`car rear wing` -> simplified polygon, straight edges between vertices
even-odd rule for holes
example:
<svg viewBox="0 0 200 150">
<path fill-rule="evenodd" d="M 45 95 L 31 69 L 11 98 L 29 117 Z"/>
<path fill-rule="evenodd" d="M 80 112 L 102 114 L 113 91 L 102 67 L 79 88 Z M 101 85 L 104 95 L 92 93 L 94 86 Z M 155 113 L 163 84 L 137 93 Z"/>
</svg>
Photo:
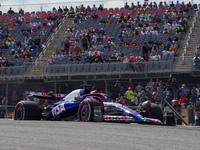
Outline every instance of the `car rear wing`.
<svg viewBox="0 0 200 150">
<path fill-rule="evenodd" d="M 55 93 L 51 92 L 45 93 L 47 92 L 38 92 L 26 91 L 25 93 L 28 95 L 32 95 L 30 96 L 36 97 L 42 99 L 54 100 L 58 100 L 66 96 L 66 94 Z"/>
</svg>

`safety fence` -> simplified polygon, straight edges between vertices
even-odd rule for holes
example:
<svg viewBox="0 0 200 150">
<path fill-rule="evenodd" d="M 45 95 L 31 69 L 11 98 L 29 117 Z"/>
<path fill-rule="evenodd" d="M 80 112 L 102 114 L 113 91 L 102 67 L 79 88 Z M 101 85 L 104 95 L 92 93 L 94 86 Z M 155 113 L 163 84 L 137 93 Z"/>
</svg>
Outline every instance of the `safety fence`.
<svg viewBox="0 0 200 150">
<path fill-rule="evenodd" d="M 181 61 L 182 57 L 168 57 L 167 55 L 168 59 L 159 61 L 139 61 L 126 63 L 120 62 L 88 63 L 86 63 L 83 61 L 75 61 L 71 62 L 63 60 L 56 60 L 55 64 L 51 65 L 47 65 L 47 63 L 39 61 L 32 63 L 24 63 L 19 66 L 5 67 L 0 67 L 0 80 L 5 80 L 7 77 L 9 80 L 20 79 L 24 80 L 24 79 L 33 77 L 40 78 L 56 77 L 61 78 L 68 81 L 73 80 L 81 80 L 87 77 L 94 80 L 111 79 L 117 79 L 119 78 L 126 79 L 132 76 L 143 79 L 148 78 L 153 78 L 162 77 L 164 78 L 169 77 L 176 73 L 188 72 L 192 74 L 192 71 L 197 71 L 193 68 L 192 57 L 189 57 L 188 61 Z"/>
<path fill-rule="evenodd" d="M 86 77 L 84 80 L 74 81 L 61 81 L 60 78 L 47 78 L 45 81 L 40 79 L 35 79 L 31 78 L 29 79 L 12 81 L 6 80 L 0 83 L 0 118 L 14 118 L 14 109 L 17 102 L 23 99 L 26 100 L 32 100 L 38 103 L 42 106 L 46 104 L 45 99 L 41 100 L 36 98 L 32 99 L 28 96 L 26 91 L 40 92 L 44 95 L 50 91 L 54 93 L 63 94 L 67 95 L 70 92 L 76 89 L 80 89 L 82 84 L 90 84 L 92 89 L 98 92 L 106 93 L 108 97 L 108 101 L 116 102 L 127 90 L 129 86 L 129 79 L 107 80 L 106 79 L 102 80 L 92 80 Z M 161 107 L 165 108 L 165 104 L 162 100 L 167 96 L 162 93 L 167 89 L 168 85 L 168 78 L 163 79 L 159 78 L 157 79 L 153 78 L 154 85 L 153 90 L 151 94 L 152 102 L 158 103 Z M 141 90 L 144 90 L 146 96 L 148 95 L 147 90 L 147 85 L 150 81 L 150 79 L 136 79 L 132 76 L 133 87 L 135 93 L 138 92 L 138 85 L 142 86 Z M 197 82 L 191 84 L 189 80 L 181 79 L 177 78 L 179 89 L 183 85 L 181 84 L 186 83 L 188 89 L 191 90 L 193 86 L 198 87 Z M 184 118 L 187 122 L 187 111 L 186 106 L 190 103 L 185 101 L 185 103 L 181 104 L 182 109 Z M 171 97 L 173 100 L 173 94 L 172 89 L 170 89 L 172 93 Z M 48 100 L 48 104 L 55 102 Z M 139 102 L 144 100 L 139 98 Z"/>
</svg>

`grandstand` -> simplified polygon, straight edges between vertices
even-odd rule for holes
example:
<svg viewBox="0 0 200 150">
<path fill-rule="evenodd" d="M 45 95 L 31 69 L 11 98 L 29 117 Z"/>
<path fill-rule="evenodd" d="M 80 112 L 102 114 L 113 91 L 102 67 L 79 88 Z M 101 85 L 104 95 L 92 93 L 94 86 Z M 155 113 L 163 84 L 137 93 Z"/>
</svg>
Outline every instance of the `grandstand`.
<svg viewBox="0 0 200 150">
<path fill-rule="evenodd" d="M 29 77 L 40 76 L 41 78 L 45 76 L 66 76 L 70 79 L 82 79 L 86 74 L 91 76 L 91 78 L 96 79 L 107 78 L 105 76 L 119 78 L 128 78 L 133 75 L 138 78 L 159 77 L 169 77 L 174 73 L 176 74 L 185 72 L 193 74 L 192 58 L 194 54 L 196 44 L 195 39 L 197 37 L 199 13 L 198 11 L 194 11 L 189 7 L 187 13 L 182 13 L 185 8 L 177 7 L 152 6 L 147 8 L 145 12 L 136 10 L 137 7 L 133 9 L 126 9 L 125 7 L 117 8 L 103 8 L 99 10 L 93 11 L 93 6 L 91 6 L 91 12 L 88 8 L 84 10 L 86 16 L 82 15 L 80 11 L 76 10 L 77 14 L 72 13 L 75 16 L 82 17 L 83 22 L 72 24 L 73 20 L 72 14 L 70 10 L 64 14 L 60 11 L 56 13 L 52 11 L 38 11 L 35 13 L 37 17 L 31 20 L 31 17 L 34 12 L 26 12 L 23 14 L 16 13 L 10 14 L 3 12 L 0 18 L 2 26 L 11 20 L 15 20 L 15 32 L 11 31 L 7 32 L 15 39 L 14 43 L 18 40 L 23 41 L 26 35 L 29 39 L 34 39 L 39 35 L 42 43 L 39 47 L 39 53 L 30 49 L 30 54 L 31 56 L 20 59 L 19 58 L 15 59 L 11 58 L 11 53 L 12 53 L 21 47 L 15 46 L 14 51 L 12 46 L 2 47 L 2 54 L 7 61 L 12 64 L 8 67 L 1 67 L 1 77 L 4 78 L 5 76 L 16 77 Z M 90 29 L 92 27 L 99 32 L 102 28 L 106 34 L 110 37 L 110 42 L 113 43 L 114 47 L 110 47 L 107 40 L 102 40 L 102 44 L 107 48 L 98 51 L 102 58 L 106 56 L 109 60 L 114 52 L 121 52 L 129 58 L 130 52 L 136 59 L 137 53 L 143 58 L 143 44 L 147 43 L 151 40 L 157 44 L 157 50 L 152 52 L 154 58 L 157 52 L 160 57 L 158 61 L 149 61 L 145 58 L 145 62 L 136 61 L 138 62 L 124 63 L 121 61 L 108 61 L 105 63 L 85 63 L 85 59 L 80 59 L 80 61 L 68 61 L 70 57 L 74 58 L 76 53 L 68 54 L 64 54 L 64 58 L 55 60 L 52 66 L 46 63 L 54 52 L 58 54 L 64 47 L 66 35 L 65 34 L 68 28 L 73 29 L 70 41 L 74 41 L 76 38 L 80 40 L 80 36 L 76 36 L 77 28 L 84 32 L 84 28 Z M 177 28 L 168 29 L 166 35 L 164 32 L 167 26 L 165 21 L 169 21 L 167 12 L 181 12 L 178 16 L 185 23 L 179 24 L 184 29 L 177 32 Z M 37 32 L 31 32 L 24 36 L 21 30 L 22 26 L 26 31 L 30 25 L 31 21 L 43 23 L 49 18 L 56 17 L 60 20 L 53 19 L 54 26 L 44 26 L 42 24 Z M 175 44 L 178 48 L 175 57 L 173 54 L 163 55 L 165 45 L 168 41 L 170 35 L 172 39 L 176 36 Z M 150 22 L 153 28 L 157 23 L 157 33 L 143 34 L 125 35 L 125 33 L 135 32 L 136 27 L 140 30 L 143 29 L 143 24 L 148 28 Z M 119 45 L 119 36 L 122 34 L 129 44 L 135 39 L 141 45 L 133 45 L 131 44 L 127 46 Z M 112 23 L 100 23 L 102 19 L 106 21 L 109 16 Z M 122 19 L 121 23 L 119 18 L 122 14 L 129 19 L 131 18 L 131 21 L 126 19 Z M 44 27 L 48 35 L 44 36 L 40 35 Z M 17 23 L 18 18 L 24 18 L 25 23 Z M 173 21 L 177 20 L 176 16 L 169 18 Z M 152 20 L 145 20 L 145 16 L 151 19 Z M 92 38 L 93 33 L 89 33 Z M 150 51 L 146 57 L 150 56 Z M 102 39 L 99 37 L 98 42 Z M 7 34 L 3 33 L 3 37 Z M 159 46 L 158 40 L 161 42 Z M 81 41 L 78 42 L 81 46 Z M 120 25 L 124 23 L 125 26 Z M 195 72 L 199 72 L 196 69 Z M 84 49 L 80 46 L 82 50 Z"/>
</svg>

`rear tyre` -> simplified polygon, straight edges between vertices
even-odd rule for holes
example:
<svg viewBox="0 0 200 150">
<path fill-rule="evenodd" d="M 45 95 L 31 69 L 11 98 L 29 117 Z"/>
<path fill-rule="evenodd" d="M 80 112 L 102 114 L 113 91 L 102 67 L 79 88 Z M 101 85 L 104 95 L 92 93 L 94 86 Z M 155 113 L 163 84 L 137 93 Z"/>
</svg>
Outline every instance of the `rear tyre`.
<svg viewBox="0 0 200 150">
<path fill-rule="evenodd" d="M 101 100 L 98 100 L 94 98 L 85 98 L 87 99 L 83 100 L 79 107 L 78 112 L 79 121 L 87 122 L 98 121 L 103 121 L 103 116 L 104 112 L 103 103 Z"/>
<path fill-rule="evenodd" d="M 18 102 L 15 108 L 14 116 L 14 120 L 40 120 L 41 118 L 41 112 L 38 104 L 32 101 L 22 101 Z"/>
</svg>

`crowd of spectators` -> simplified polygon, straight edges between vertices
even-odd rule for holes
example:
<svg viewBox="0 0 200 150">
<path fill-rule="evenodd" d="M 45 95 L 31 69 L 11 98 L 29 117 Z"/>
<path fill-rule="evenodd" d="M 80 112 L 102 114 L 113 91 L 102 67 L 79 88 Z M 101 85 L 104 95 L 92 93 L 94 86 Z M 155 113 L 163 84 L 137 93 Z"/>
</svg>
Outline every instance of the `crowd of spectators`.
<svg viewBox="0 0 200 150">
<path fill-rule="evenodd" d="M 1 18 L 0 27 L 0 66 L 3 67 L 10 67 L 16 65 L 16 63 L 19 59 L 23 61 L 26 59 L 27 61 L 25 62 L 33 62 L 34 58 L 38 53 L 42 46 L 42 44 L 48 36 L 51 31 L 55 27 L 59 24 L 61 18 L 60 18 L 56 15 L 57 10 L 47 12 L 49 13 L 45 16 L 47 17 L 43 16 L 41 12 L 36 12 L 34 11 L 29 14 L 29 12 L 25 12 L 22 8 L 18 11 L 20 12 L 14 12 L 11 7 L 7 13 L 2 14 L 0 15 L 6 16 L 10 16 L 7 18 Z M 13 19 L 7 19 L 11 17 Z M 29 16 L 27 19 L 27 15 Z"/>
<path fill-rule="evenodd" d="M 125 106 L 126 105 L 138 106 L 139 105 L 145 101 L 148 101 L 156 103 L 161 104 L 161 100 L 162 98 L 166 100 L 181 116 L 182 114 L 182 109 L 185 109 L 188 113 L 188 123 L 194 125 L 196 120 L 200 117 L 200 99 L 199 92 L 200 88 L 199 84 L 190 88 L 188 88 L 185 83 L 180 86 L 180 83 L 175 79 L 177 78 L 173 78 L 164 83 L 157 79 L 156 80 L 150 79 L 150 81 L 146 83 L 142 83 L 138 82 L 136 86 L 131 79 L 128 80 L 130 81 L 126 84 L 117 80 L 116 82 L 108 94 L 108 99 L 110 99 L 110 101 L 117 102 L 123 102 Z M 167 108 L 167 112 L 172 111 L 166 104 L 163 105 Z"/>
<path fill-rule="evenodd" d="M 193 59 L 193 65 L 195 69 L 196 70 L 200 69 L 200 45 L 198 45 L 196 49 L 195 55 Z"/>
<path fill-rule="evenodd" d="M 125 63 L 134 62 L 139 62 L 141 66 L 145 65 L 145 61 L 160 61 L 163 56 L 167 58 L 167 57 L 176 56 L 180 42 L 180 36 L 176 36 L 176 34 L 183 34 L 186 32 L 188 19 L 190 17 L 189 12 L 192 8 L 191 3 L 185 4 L 182 1 L 181 5 L 177 0 L 177 4 L 173 4 L 173 0 L 169 6 L 166 2 L 158 4 L 156 2 L 148 4 L 144 3 L 142 6 L 139 1 L 135 6 L 133 2 L 131 5 L 125 4 L 124 9 L 130 10 L 128 14 L 124 14 L 110 13 L 105 16 L 101 15 L 101 16 L 96 15 L 95 13 L 100 10 L 103 11 L 104 9 L 101 4 L 98 8 L 94 3 L 93 8 L 87 7 L 83 5 L 74 9 L 72 6 L 69 10 L 66 6 L 65 8 L 72 17 L 74 17 L 73 22 L 73 26 L 69 26 L 66 32 L 64 49 L 60 51 L 63 55 L 61 59 L 68 58 L 67 61 L 86 62 L 92 63 L 93 62 L 117 62 L 117 61 Z M 85 23 L 86 20 L 94 20 L 98 18 L 100 17 L 99 25 L 101 24 L 105 25 L 110 24 L 111 26 L 113 19 L 118 19 L 117 23 L 123 30 L 118 37 L 113 37 L 107 34 L 103 27 L 100 30 L 92 27 L 88 28 L 86 27 L 83 29 L 79 28 L 80 25 Z M 147 41 L 143 43 L 139 43 L 138 39 L 134 39 L 135 36 L 139 37 L 142 36 L 158 36 L 160 35 L 167 35 L 167 40 L 165 44 L 160 40 L 152 40 L 151 38 Z M 139 47 L 141 49 L 138 55 L 133 54 L 132 52 L 128 53 L 124 53 L 121 49 L 125 47 L 130 48 L 134 48 Z M 157 11 L 153 12 L 150 11 L 156 8 L 167 8 L 163 15 L 160 15 L 160 12 Z M 52 56 L 49 60 L 49 64 L 53 64 L 55 60 Z M 109 57 L 105 52 L 105 49 L 112 53 Z M 161 28 L 160 23 L 164 24 L 164 28 Z M 117 43 L 113 40 L 116 38 L 119 39 Z M 134 19 L 132 15 L 134 13 L 137 15 Z M 170 32 L 174 32 L 175 34 L 171 35 Z M 131 41 L 127 40 L 131 38 L 133 39 Z M 94 14 L 90 15 L 92 11 Z M 54 58 L 58 59 L 57 57 Z"/>
</svg>

